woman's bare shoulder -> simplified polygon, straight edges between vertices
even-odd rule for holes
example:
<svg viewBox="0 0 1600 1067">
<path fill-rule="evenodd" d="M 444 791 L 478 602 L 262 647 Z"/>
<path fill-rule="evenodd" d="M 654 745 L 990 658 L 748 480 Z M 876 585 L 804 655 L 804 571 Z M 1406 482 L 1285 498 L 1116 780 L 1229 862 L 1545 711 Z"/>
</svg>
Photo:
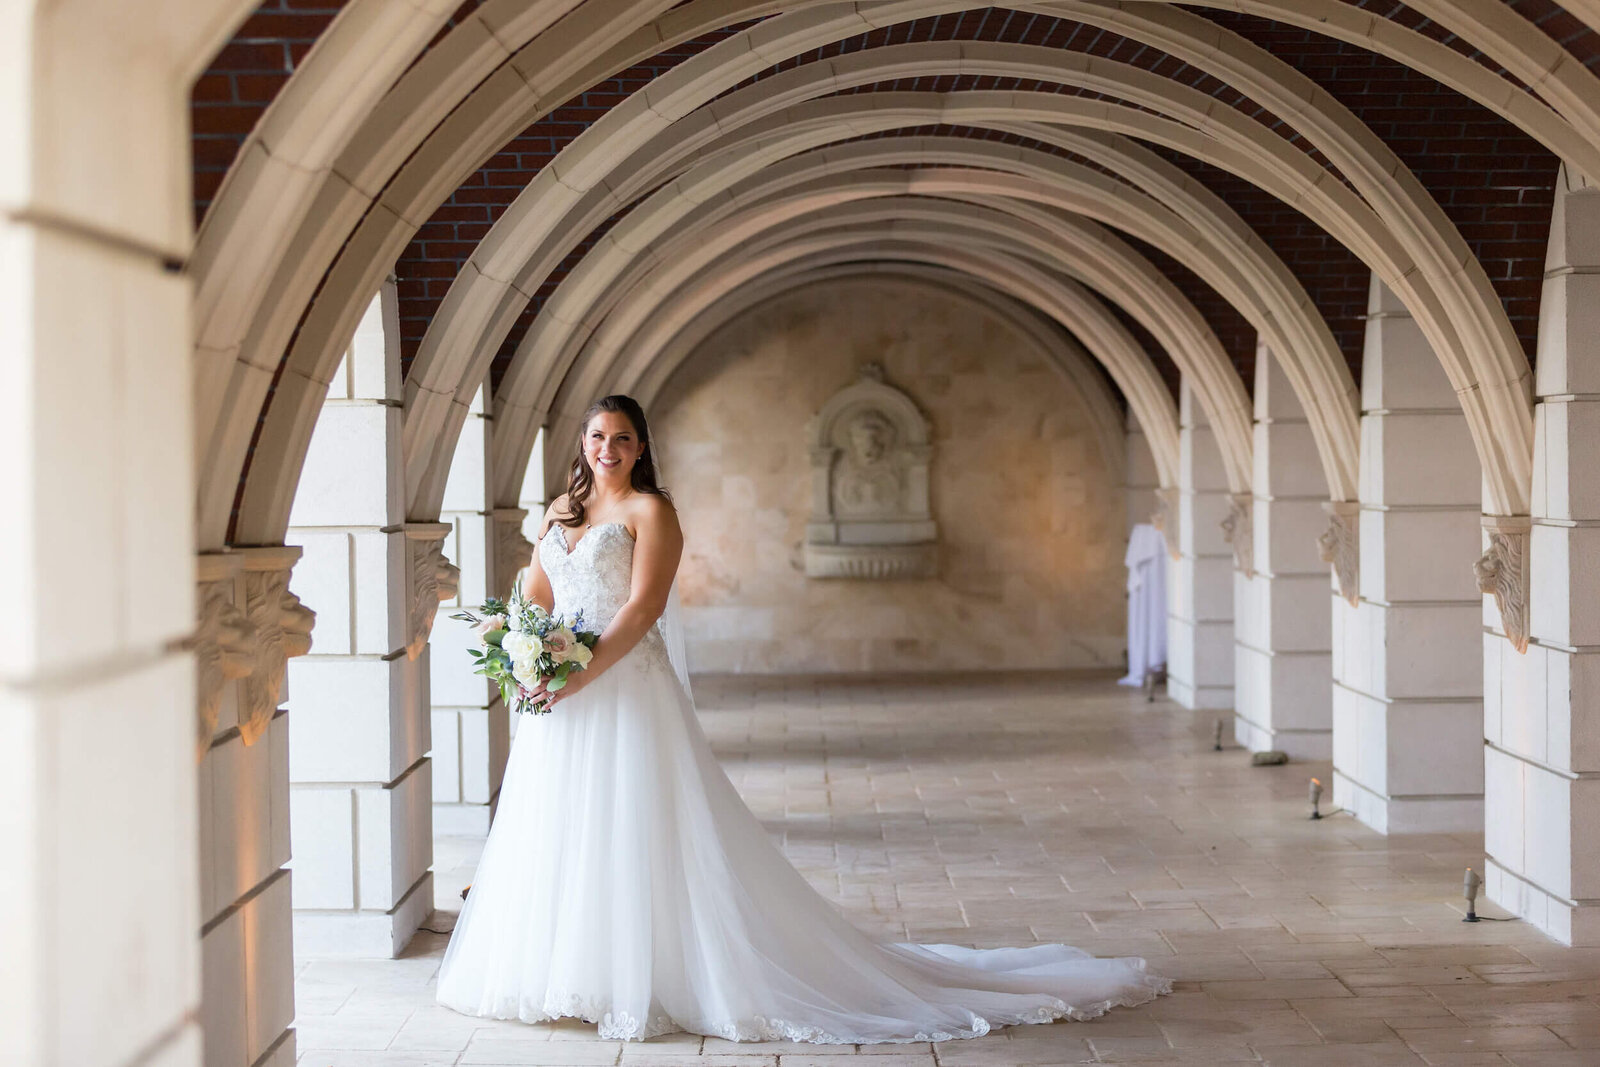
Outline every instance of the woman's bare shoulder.
<svg viewBox="0 0 1600 1067">
<path fill-rule="evenodd" d="M 676 508 L 666 496 L 652 493 L 639 493 L 630 503 L 630 523 L 636 530 L 645 527 L 656 530 L 677 530 L 679 526 Z"/>
</svg>

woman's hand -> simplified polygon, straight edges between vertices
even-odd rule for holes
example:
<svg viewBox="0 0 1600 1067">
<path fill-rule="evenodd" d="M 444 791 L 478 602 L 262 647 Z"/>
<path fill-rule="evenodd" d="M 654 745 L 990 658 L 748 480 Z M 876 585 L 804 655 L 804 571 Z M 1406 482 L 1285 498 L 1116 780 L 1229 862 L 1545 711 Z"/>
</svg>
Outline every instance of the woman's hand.
<svg viewBox="0 0 1600 1067">
<path fill-rule="evenodd" d="M 535 703 L 542 703 L 545 710 L 552 710 L 561 700 L 574 694 L 584 688 L 594 678 L 589 669 L 571 671 L 567 677 L 566 685 L 560 689 L 552 692 L 546 688 L 547 682 L 541 682 L 539 686 L 530 693 Z"/>
</svg>

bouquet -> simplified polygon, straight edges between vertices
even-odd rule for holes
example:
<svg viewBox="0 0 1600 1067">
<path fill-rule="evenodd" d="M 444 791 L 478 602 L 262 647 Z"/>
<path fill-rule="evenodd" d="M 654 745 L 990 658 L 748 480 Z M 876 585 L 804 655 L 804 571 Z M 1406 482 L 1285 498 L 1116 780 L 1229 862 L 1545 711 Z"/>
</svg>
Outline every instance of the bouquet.
<svg viewBox="0 0 1600 1067">
<path fill-rule="evenodd" d="M 463 611 L 449 617 L 472 624 L 481 646 L 470 650 L 477 668 L 475 673 L 487 676 L 498 685 L 507 708 L 517 712 L 537 714 L 550 711 L 547 702 L 534 700 L 531 692 L 543 682 L 546 692 L 556 692 L 564 688 L 571 673 L 587 666 L 600 635 L 584 629 L 582 613 L 576 613 L 570 623 L 515 593 L 509 602 L 491 598 L 481 607 L 482 616 Z"/>
</svg>

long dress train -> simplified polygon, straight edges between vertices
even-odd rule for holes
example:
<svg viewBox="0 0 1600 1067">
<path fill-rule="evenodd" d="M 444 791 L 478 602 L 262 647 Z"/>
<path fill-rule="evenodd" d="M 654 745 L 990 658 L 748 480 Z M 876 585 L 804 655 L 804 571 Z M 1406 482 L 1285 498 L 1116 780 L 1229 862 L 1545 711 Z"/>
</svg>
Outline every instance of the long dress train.
<svg viewBox="0 0 1600 1067">
<path fill-rule="evenodd" d="M 438 1002 L 466 1014 L 532 1022 L 571 1016 L 598 1023 L 601 1037 L 639 1039 L 680 1030 L 732 1039 L 859 1043 L 925 1041 L 978 1036 L 1002 1025 L 1095 1017 L 1112 1007 L 1142 1004 L 1171 988 L 1136 958 L 1099 959 L 1067 945 L 991 949 L 878 943 L 851 926 L 784 858 L 717 764 L 656 628 L 622 659 L 551 714 L 522 721 L 511 751 L 494 824 L 439 973 Z M 591 528 L 571 552 L 559 525 L 537 547 L 561 614 L 582 610 L 588 624 L 602 629 L 629 595 L 633 542 L 620 523 Z"/>
</svg>

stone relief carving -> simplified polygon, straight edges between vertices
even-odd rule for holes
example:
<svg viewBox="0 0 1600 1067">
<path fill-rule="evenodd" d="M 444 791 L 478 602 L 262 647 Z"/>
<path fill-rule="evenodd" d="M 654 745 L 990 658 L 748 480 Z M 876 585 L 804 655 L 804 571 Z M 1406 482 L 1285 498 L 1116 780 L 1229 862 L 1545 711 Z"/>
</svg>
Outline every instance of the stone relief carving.
<svg viewBox="0 0 1600 1067">
<path fill-rule="evenodd" d="M 443 541 L 452 529 L 448 524 L 436 523 L 407 524 L 408 624 L 406 650 L 409 658 L 415 659 L 426 646 L 441 602 L 457 596 L 460 570 L 446 558 L 443 551 Z"/>
<path fill-rule="evenodd" d="M 1177 561 L 1181 556 L 1179 536 L 1179 504 L 1180 490 L 1176 487 L 1163 487 L 1155 490 L 1156 504 L 1150 518 L 1151 523 L 1162 533 L 1170 560 Z"/>
<path fill-rule="evenodd" d="M 1232 546 L 1236 569 L 1248 577 L 1253 575 L 1253 497 L 1250 493 L 1231 494 L 1229 515 L 1221 521 L 1225 540 Z"/>
<path fill-rule="evenodd" d="M 886 461 L 898 437 L 894 425 L 879 410 L 867 409 L 852 416 L 845 429 L 845 449 L 835 468 L 832 486 L 833 514 L 849 518 L 872 518 L 893 517 L 900 511 L 905 489 L 904 472 L 896 465 Z"/>
<path fill-rule="evenodd" d="M 265 732 L 282 699 L 288 658 L 309 653 L 315 614 L 288 589 L 291 568 L 299 556 L 299 548 L 246 549 L 243 569 L 244 615 L 255 631 L 253 668 L 242 680 L 238 727 L 244 744 L 253 745 Z"/>
<path fill-rule="evenodd" d="M 932 453 L 927 422 L 908 395 L 886 384 L 879 364 L 863 366 L 860 379 L 831 397 L 808 426 L 808 446 L 812 469 L 812 504 L 805 545 L 805 569 L 809 577 L 884 578 L 932 576 L 937 564 L 937 531 L 929 505 L 929 464 Z"/>
<path fill-rule="evenodd" d="M 238 561 L 216 553 L 200 556 L 198 591 L 199 618 L 195 641 L 197 684 L 197 759 L 203 758 L 214 738 L 227 682 L 243 679 L 254 669 L 255 628 L 233 601 Z"/>
<path fill-rule="evenodd" d="M 1323 502 L 1322 507 L 1329 517 L 1329 525 L 1318 538 L 1320 557 L 1323 561 L 1331 564 L 1338 583 L 1341 596 L 1354 608 L 1359 602 L 1359 503 L 1352 501 Z"/>
<path fill-rule="evenodd" d="M 1531 521 L 1527 516 L 1485 516 L 1481 522 L 1489 537 L 1489 547 L 1473 565 L 1478 587 L 1482 593 L 1493 595 L 1501 618 L 1503 632 L 1518 653 L 1525 653 L 1529 642 L 1528 581 L 1528 556 Z"/>
<path fill-rule="evenodd" d="M 534 549 L 523 533 L 523 525 L 528 513 L 524 508 L 502 508 L 494 510 L 495 562 L 494 578 L 500 596 L 508 596 L 513 589 L 517 574 L 531 563 Z"/>
</svg>

